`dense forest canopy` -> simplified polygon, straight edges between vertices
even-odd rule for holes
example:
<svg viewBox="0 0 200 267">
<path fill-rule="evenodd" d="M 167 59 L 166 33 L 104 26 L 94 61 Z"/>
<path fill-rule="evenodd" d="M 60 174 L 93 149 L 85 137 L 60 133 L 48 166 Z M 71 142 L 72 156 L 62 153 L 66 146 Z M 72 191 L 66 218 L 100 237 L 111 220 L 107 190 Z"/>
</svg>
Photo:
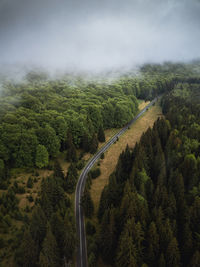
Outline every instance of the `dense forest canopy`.
<svg viewBox="0 0 200 267">
<path fill-rule="evenodd" d="M 40 167 L 37 163 L 40 158 L 47 155 L 47 158 L 55 158 L 60 151 L 66 150 L 67 146 L 67 140 L 69 132 L 72 136 L 72 142 L 75 147 L 89 150 L 95 135 L 98 134 L 99 128 L 107 129 L 121 127 L 130 121 L 136 113 L 138 108 L 137 98 L 146 99 L 151 99 L 169 89 L 173 86 L 175 78 L 171 73 L 165 77 L 161 75 L 147 78 L 145 76 L 137 77 L 124 76 L 109 83 L 97 83 L 89 81 L 85 81 L 78 78 L 75 80 L 45 80 L 44 76 L 33 72 L 28 74 L 27 81 L 19 83 L 5 83 L 1 90 L 0 109 L 0 136 L 1 158 L 5 164 L 14 167 L 30 167 L 35 166 Z"/>
<path fill-rule="evenodd" d="M 86 225 L 88 236 L 88 261 L 90 266 L 95 266 L 99 254 L 105 262 L 118 266 L 143 266 L 182 266 L 184 261 L 186 266 L 199 266 L 199 228 L 197 224 L 199 213 L 200 134 L 199 129 L 200 119 L 198 62 L 190 65 L 167 63 L 163 65 L 146 65 L 141 69 L 141 73 L 135 76 L 130 73 L 124 74 L 114 79 L 98 81 L 67 76 L 60 79 L 50 79 L 45 73 L 30 72 L 24 81 L 18 82 L 4 81 L 1 86 L 0 109 L 0 261 L 11 266 L 35 267 L 40 266 L 65 266 L 73 263 L 77 239 L 75 232 L 74 215 L 72 201 L 79 173 L 85 162 L 82 158 L 84 152 L 96 153 L 99 142 L 105 142 L 104 129 L 122 127 L 132 119 L 138 111 L 138 99 L 150 100 L 159 95 L 163 95 L 162 106 L 166 119 L 161 119 L 141 137 L 141 141 L 132 151 L 127 147 L 120 157 L 115 172 L 111 175 L 108 186 L 103 190 L 98 213 L 99 227 L 95 228 L 92 221 L 94 209 L 89 190 L 91 178 L 98 178 L 99 168 L 90 173 L 82 200 L 85 215 L 91 219 Z M 31 174 L 25 182 L 25 173 L 22 174 L 22 182 L 17 179 L 16 170 L 31 170 Z M 68 164 L 67 172 L 64 173 L 58 159 L 60 154 Z M 48 178 L 39 177 L 38 169 L 47 170 L 52 171 Z M 29 202 L 24 208 L 19 205 L 21 195 L 25 195 Z"/>
<path fill-rule="evenodd" d="M 109 183 L 104 189 L 102 193 L 98 214 L 100 226 L 99 232 L 93 236 L 93 247 L 90 247 L 89 256 L 92 252 L 96 257 L 100 254 L 104 261 L 114 266 L 170 266 L 200 266 L 200 230 L 199 226 L 200 218 L 200 105 L 200 78 L 192 79 L 185 77 L 185 79 L 177 81 L 174 89 L 163 96 L 162 101 L 162 106 L 165 117 L 160 119 L 155 123 L 153 128 L 144 133 L 140 141 L 133 150 L 128 147 L 120 156 L 115 172 L 110 176 Z"/>
</svg>

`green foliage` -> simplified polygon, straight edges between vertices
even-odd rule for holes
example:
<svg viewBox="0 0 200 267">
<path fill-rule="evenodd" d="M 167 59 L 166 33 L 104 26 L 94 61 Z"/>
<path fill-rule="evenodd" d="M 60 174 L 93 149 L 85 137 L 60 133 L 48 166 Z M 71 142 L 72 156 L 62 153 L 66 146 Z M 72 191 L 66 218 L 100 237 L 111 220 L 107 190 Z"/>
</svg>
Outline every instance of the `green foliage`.
<svg viewBox="0 0 200 267">
<path fill-rule="evenodd" d="M 37 248 L 36 244 L 33 239 L 29 230 L 30 229 L 27 229 L 24 234 L 23 237 L 20 247 L 16 255 L 15 254 L 15 259 L 18 265 L 19 266 L 27 267 L 26 266 L 34 267 L 36 266 L 37 258 Z"/>
<path fill-rule="evenodd" d="M 42 180 L 41 193 L 38 200 L 39 204 L 35 205 L 30 220 L 27 218 L 22 227 L 22 232 L 21 236 L 17 237 L 17 242 L 19 242 L 19 248 L 16 248 L 15 257 L 15 262 L 16 266 L 60 266 L 63 264 L 63 260 L 65 257 L 65 263 L 68 264 L 73 260 L 76 244 L 76 237 L 74 219 L 71 209 L 71 202 L 65 194 L 60 185 L 60 178 L 57 174 L 56 177 L 50 177 Z M 57 162 L 55 170 L 58 171 L 59 166 Z"/>
<path fill-rule="evenodd" d="M 105 136 L 102 125 L 99 127 L 98 134 L 98 141 L 101 142 L 105 142 Z"/>
<path fill-rule="evenodd" d="M 105 155 L 104 157 L 104 153 L 102 153 L 100 158 L 103 159 L 104 159 Z"/>
<path fill-rule="evenodd" d="M 48 165 L 49 155 L 47 150 L 44 145 L 39 145 L 37 146 L 36 155 L 36 161 L 35 163 L 38 168 L 42 168 L 47 166 Z"/>
<path fill-rule="evenodd" d="M 98 140 L 96 134 L 93 134 L 90 147 L 90 152 L 93 154 L 95 154 L 98 148 Z"/>
<path fill-rule="evenodd" d="M 33 180 L 30 176 L 27 181 L 27 185 L 25 185 L 29 188 L 33 188 L 33 184 L 34 184 Z"/>
<path fill-rule="evenodd" d="M 76 245 L 74 219 L 70 200 L 64 191 L 73 192 L 77 181 L 77 168 L 81 169 L 83 162 L 78 162 L 76 167 L 71 164 L 66 178 L 59 163 L 49 165 L 49 159 L 55 159 L 60 151 L 65 153 L 68 161 L 77 163 L 77 149 L 86 152 L 97 153 L 98 141 L 103 142 L 105 137 L 103 130 L 113 127 L 121 127 L 126 124 L 134 117 L 138 110 L 137 97 L 149 100 L 162 93 L 176 89 L 162 99 L 163 111 L 167 118 L 158 120 L 153 129 L 149 129 L 134 150 L 127 147 L 120 157 L 116 168 L 102 194 L 99 210 L 100 227 L 95 230 L 93 223 L 87 223 L 88 241 L 88 262 L 90 266 L 96 266 L 99 251 L 104 260 L 113 266 L 117 257 L 119 266 L 179 266 L 184 262 L 185 266 L 199 266 L 199 256 L 200 233 L 199 224 L 199 190 L 200 154 L 199 87 L 200 79 L 194 76 L 193 66 L 166 63 L 161 66 L 155 65 L 147 65 L 142 68 L 140 76 L 125 75 L 108 82 L 84 81 L 76 77 L 67 77 L 64 81 L 58 80 L 48 81 L 45 73 L 31 72 L 23 83 L 15 84 L 11 82 L 2 86 L 0 104 L 0 188 L 7 191 L 0 194 L 0 233 L 7 236 L 2 246 L 10 246 L 15 253 L 14 261 L 16 266 L 59 266 L 72 264 Z M 54 172 L 52 176 L 43 180 L 41 188 L 33 208 L 27 208 L 21 212 L 18 207 L 19 201 L 15 194 L 24 194 L 25 188 L 16 182 L 10 186 L 9 175 L 11 168 L 35 168 L 49 167 Z M 83 198 L 83 205 L 86 216 L 91 217 L 94 209 L 89 190 L 91 179 L 89 174 Z M 31 188 L 34 182 L 29 179 L 26 185 Z M 6 239 L 11 233 L 13 238 Z M 28 216 L 23 211 L 29 212 Z M 21 230 L 16 230 L 21 225 Z M 5 257 L 11 256 L 5 253 Z"/>
<path fill-rule="evenodd" d="M 60 262 L 58 246 L 55 238 L 51 230 L 51 227 L 48 223 L 47 226 L 47 233 L 42 245 L 42 249 L 40 253 L 40 257 L 39 262 L 41 267 L 45 267 L 48 266 L 52 267 L 56 267 L 60 266 Z"/>
<path fill-rule="evenodd" d="M 92 154 L 96 149 L 93 135 L 98 133 L 98 137 L 103 143 L 104 137 L 103 129 L 120 126 L 126 123 L 136 114 L 137 110 L 136 90 L 130 89 L 135 83 L 135 79 L 131 79 L 127 84 L 126 79 L 100 85 L 89 81 L 81 84 L 78 79 L 63 81 L 60 80 L 48 81 L 43 74 L 32 72 L 27 75 L 27 82 L 15 84 L 9 83 L 2 89 L 0 115 L 0 152 L 0 158 L 5 162 L 9 161 L 13 167 L 34 166 L 36 161 L 36 149 L 39 144 L 45 146 L 50 157 L 56 157 L 59 151 L 63 151 L 67 149 L 68 143 L 68 132 L 71 131 L 71 143 L 77 148 L 82 148 L 86 151 L 92 150 Z M 69 151 L 69 160 L 75 161 L 74 156 Z"/>
<path fill-rule="evenodd" d="M 81 204 L 83 207 L 84 213 L 86 217 L 91 218 L 93 216 L 94 210 L 94 206 L 90 193 L 90 191 L 86 188 L 83 195 L 81 199 Z"/>
<path fill-rule="evenodd" d="M 142 135 L 140 142 L 131 150 L 128 146 L 119 157 L 116 169 L 110 177 L 109 182 L 102 192 L 98 213 L 100 228 L 99 235 L 96 239 L 102 259 L 112 266 L 156 266 L 198 266 L 199 260 L 200 229 L 199 225 L 200 217 L 199 173 L 200 169 L 200 139 L 198 126 L 200 122 L 200 107 L 194 96 L 200 89 L 200 80 L 191 79 L 191 81 L 182 81 L 183 85 L 179 85 L 178 93 L 177 88 L 162 99 L 162 105 L 166 118 L 158 119 L 152 128 Z M 142 81 L 141 89 L 147 85 Z M 184 89 L 183 96 L 180 91 Z M 145 94 L 145 90 L 139 92 Z M 184 93 L 186 89 L 188 94 Z"/>
<path fill-rule="evenodd" d="M 137 263 L 135 257 L 136 257 L 135 253 L 135 249 L 132 238 L 128 236 L 127 237 L 126 234 L 123 237 L 122 235 L 119 245 L 120 247 L 117 255 L 116 266 L 119 267 L 127 266 L 128 267 L 136 267 L 137 265 Z"/>
<path fill-rule="evenodd" d="M 100 168 L 94 168 L 96 169 L 92 169 L 90 172 L 91 178 L 94 179 L 96 179 L 99 175 L 100 177 L 101 172 Z"/>
<path fill-rule="evenodd" d="M 96 229 L 94 225 L 91 221 L 87 221 L 86 226 L 86 231 L 87 235 L 94 235 L 96 233 Z"/>
<path fill-rule="evenodd" d="M 73 163 L 72 162 L 68 170 L 67 174 L 65 178 L 64 187 L 65 191 L 69 193 L 73 193 L 75 189 L 78 177 L 78 175 L 75 164 Z"/>
<path fill-rule="evenodd" d="M 83 168 L 85 165 L 85 160 L 79 160 L 76 165 L 77 169 L 79 170 L 83 169 Z"/>
<path fill-rule="evenodd" d="M 54 164 L 54 169 L 53 167 L 54 171 L 54 177 L 57 178 L 64 179 L 64 174 L 60 164 L 58 160 L 56 160 Z"/>
<path fill-rule="evenodd" d="M 77 158 L 75 146 L 72 141 L 72 136 L 70 132 L 68 132 L 67 139 L 67 148 L 66 159 L 71 162 L 76 162 L 77 160 Z"/>
</svg>

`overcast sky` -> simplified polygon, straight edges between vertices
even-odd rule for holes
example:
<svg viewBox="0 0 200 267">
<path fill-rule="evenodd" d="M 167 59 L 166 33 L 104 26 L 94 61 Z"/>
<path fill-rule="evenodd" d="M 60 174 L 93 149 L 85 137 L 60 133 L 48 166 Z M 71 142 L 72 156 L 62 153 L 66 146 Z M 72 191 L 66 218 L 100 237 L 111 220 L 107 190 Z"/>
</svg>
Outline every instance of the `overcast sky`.
<svg viewBox="0 0 200 267">
<path fill-rule="evenodd" d="M 30 65 L 40 65 L 49 69 L 60 69 L 92 71 L 98 71 L 107 70 L 111 68 L 131 67 L 137 64 L 149 62 L 178 61 L 182 61 L 200 58 L 200 0 L 0 0 L 0 65 L 20 63 Z"/>
</svg>

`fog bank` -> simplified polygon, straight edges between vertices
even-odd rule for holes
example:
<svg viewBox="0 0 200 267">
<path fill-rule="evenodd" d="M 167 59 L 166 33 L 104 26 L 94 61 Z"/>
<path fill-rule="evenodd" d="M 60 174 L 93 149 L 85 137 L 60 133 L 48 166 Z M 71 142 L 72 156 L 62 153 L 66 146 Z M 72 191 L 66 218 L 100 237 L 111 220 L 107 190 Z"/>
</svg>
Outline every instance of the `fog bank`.
<svg viewBox="0 0 200 267">
<path fill-rule="evenodd" d="M 8 67 L 17 64 L 21 66 L 41 66 L 51 71 L 61 70 L 98 72 L 112 69 L 129 68 L 136 65 L 149 62 L 161 63 L 164 61 L 185 61 L 200 58 L 200 35 L 199 31 L 200 27 L 200 1 L 196 0 L 128 0 L 124 1 L 114 0 L 55 0 L 2 0 L 0 4 L 0 66 L 4 66 Z"/>
</svg>

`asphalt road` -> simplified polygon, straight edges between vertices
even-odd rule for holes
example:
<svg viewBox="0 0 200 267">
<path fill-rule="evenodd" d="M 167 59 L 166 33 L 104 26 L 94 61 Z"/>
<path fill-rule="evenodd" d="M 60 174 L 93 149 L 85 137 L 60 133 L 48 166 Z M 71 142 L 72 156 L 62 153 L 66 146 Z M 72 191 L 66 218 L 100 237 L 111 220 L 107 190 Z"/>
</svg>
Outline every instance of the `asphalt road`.
<svg viewBox="0 0 200 267">
<path fill-rule="evenodd" d="M 87 253 L 86 238 L 85 231 L 84 216 L 82 206 L 80 205 L 81 201 L 81 197 L 83 193 L 87 176 L 88 173 L 98 159 L 100 158 L 101 154 L 105 152 L 113 143 L 117 141 L 117 140 L 133 123 L 146 112 L 148 108 L 154 104 L 157 100 L 157 98 L 152 101 L 135 117 L 125 126 L 108 141 L 96 154 L 92 157 L 84 168 L 80 176 L 76 187 L 75 198 L 75 207 L 76 225 L 78 240 L 78 242 L 76 264 L 77 267 L 87 267 Z"/>
</svg>

